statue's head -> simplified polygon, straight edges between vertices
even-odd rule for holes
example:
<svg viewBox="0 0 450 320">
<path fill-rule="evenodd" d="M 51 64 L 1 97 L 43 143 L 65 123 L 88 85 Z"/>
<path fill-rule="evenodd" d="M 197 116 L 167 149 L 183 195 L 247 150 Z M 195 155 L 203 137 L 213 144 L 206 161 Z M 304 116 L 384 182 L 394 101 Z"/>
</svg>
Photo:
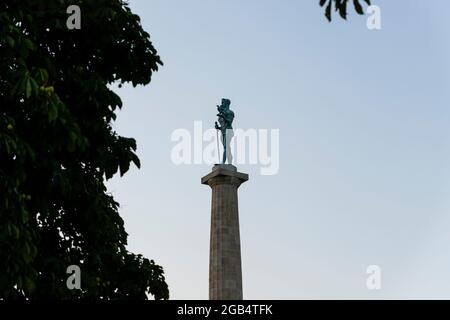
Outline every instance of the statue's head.
<svg viewBox="0 0 450 320">
<path fill-rule="evenodd" d="M 231 101 L 229 99 L 223 98 L 222 97 L 222 101 L 221 105 L 224 107 L 229 108 Z"/>
</svg>

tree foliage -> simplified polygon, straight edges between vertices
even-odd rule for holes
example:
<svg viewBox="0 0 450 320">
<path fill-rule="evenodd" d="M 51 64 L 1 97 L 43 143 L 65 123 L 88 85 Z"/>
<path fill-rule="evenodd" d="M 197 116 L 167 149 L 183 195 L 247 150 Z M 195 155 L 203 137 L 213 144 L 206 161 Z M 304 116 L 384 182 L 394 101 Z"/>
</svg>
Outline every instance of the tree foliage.
<svg viewBox="0 0 450 320">
<path fill-rule="evenodd" d="M 120 0 L 20 0 L 1 0 L 0 5 L 0 279 L 0 298 L 15 299 L 34 298 L 146 298 L 149 293 L 157 299 L 168 299 L 168 290 L 161 267 L 153 261 L 126 251 L 127 237 L 123 222 L 118 212 L 119 205 L 106 190 L 105 181 L 117 173 L 124 174 L 132 163 L 139 167 L 135 139 L 119 136 L 112 128 L 111 123 L 115 120 L 117 109 L 122 107 L 121 99 L 108 86 L 115 82 L 131 82 L 133 86 L 149 84 L 153 73 L 162 63 L 147 33 L 143 30 L 138 16 L 132 13 L 127 4 Z M 81 290 L 68 290 L 66 268 L 73 263 L 81 267 Z M 75 4 L 81 8 L 81 30 L 70 30 L 66 27 L 67 7 Z"/>
<path fill-rule="evenodd" d="M 367 5 L 371 5 L 370 0 L 320 0 L 319 4 L 321 7 L 325 7 L 325 17 L 330 21 L 332 20 L 333 2 L 334 4 L 334 10 L 338 12 L 341 18 L 347 20 L 347 6 L 350 1 L 353 3 L 354 10 L 359 14 L 362 15 L 364 14 L 363 6 L 362 4 L 364 1 Z"/>
</svg>

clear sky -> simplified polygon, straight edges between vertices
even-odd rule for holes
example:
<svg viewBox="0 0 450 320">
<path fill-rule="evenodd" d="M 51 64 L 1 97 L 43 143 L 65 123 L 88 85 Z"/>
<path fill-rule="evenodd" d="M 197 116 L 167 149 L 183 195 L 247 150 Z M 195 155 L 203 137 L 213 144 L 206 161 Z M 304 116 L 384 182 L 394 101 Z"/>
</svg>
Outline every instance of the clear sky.
<svg viewBox="0 0 450 320">
<path fill-rule="evenodd" d="M 388 298 L 450 298 L 450 113 L 449 109 L 450 43 L 450 0 L 372 0 L 381 7 L 382 30 L 371 31 L 366 28 L 366 16 L 358 16 L 351 9 L 348 23 L 337 18 L 331 23 L 327 22 L 317 0 L 189 0 L 131 0 L 131 7 L 141 18 L 165 64 L 146 87 L 125 86 L 117 91 L 125 104 L 114 126 L 120 135 L 137 138 L 142 170 L 134 168 L 121 179 L 115 178 L 108 183 L 109 189 L 122 206 L 120 210 L 129 236 L 129 250 L 153 259 L 164 267 L 172 299 L 207 299 L 211 189 L 200 184 L 200 178 L 212 169 L 208 164 L 176 165 L 171 161 L 171 151 L 175 144 L 170 138 L 174 129 L 185 128 L 193 132 L 194 121 L 203 121 L 203 126 L 213 128 L 216 106 L 222 97 L 230 97 L 235 115 L 234 128 L 280 129 L 280 167 L 277 175 L 260 176 L 260 165 L 240 165 L 238 169 L 250 174 L 250 180 L 239 189 L 244 299 Z M 366 286 L 366 267 L 377 264 L 382 270 L 382 290 L 368 290 Z"/>
</svg>

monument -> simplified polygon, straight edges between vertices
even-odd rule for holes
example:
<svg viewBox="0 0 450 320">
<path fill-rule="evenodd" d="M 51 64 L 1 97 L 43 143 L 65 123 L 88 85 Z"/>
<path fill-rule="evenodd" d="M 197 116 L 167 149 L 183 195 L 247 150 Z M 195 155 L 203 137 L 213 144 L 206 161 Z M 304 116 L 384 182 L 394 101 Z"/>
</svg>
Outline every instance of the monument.
<svg viewBox="0 0 450 320">
<path fill-rule="evenodd" d="M 230 142 L 233 136 L 232 124 L 234 117 L 234 113 L 230 109 L 230 100 L 226 99 L 222 99 L 221 105 L 217 106 L 219 123 L 215 122 L 215 128 L 221 132 L 221 140 L 223 147 L 223 155 L 221 163 L 214 165 L 211 172 L 201 179 L 201 183 L 211 186 L 212 192 L 211 217 L 209 275 L 209 300 L 242 300 L 243 296 L 239 222 L 238 201 L 238 189 L 241 184 L 248 180 L 248 174 L 238 172 L 236 167 L 231 164 L 232 160 L 232 156 L 230 148 Z"/>
</svg>

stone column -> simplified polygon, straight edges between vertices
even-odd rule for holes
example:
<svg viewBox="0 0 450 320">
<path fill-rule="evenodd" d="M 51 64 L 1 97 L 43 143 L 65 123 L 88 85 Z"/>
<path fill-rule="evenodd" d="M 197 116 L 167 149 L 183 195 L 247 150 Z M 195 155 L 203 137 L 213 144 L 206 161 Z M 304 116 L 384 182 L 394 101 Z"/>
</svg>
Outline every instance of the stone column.
<svg viewBox="0 0 450 320">
<path fill-rule="evenodd" d="M 209 286 L 209 296 L 210 300 L 242 300 L 243 296 L 242 291 L 242 277 L 239 224 L 238 203 L 238 198 L 237 189 L 244 182 L 248 180 L 248 175 L 237 171 L 236 167 L 232 165 L 219 164 L 214 166 L 212 172 L 202 178 L 201 183 L 209 185 L 212 189 L 211 222 L 210 245 Z"/>
</svg>

